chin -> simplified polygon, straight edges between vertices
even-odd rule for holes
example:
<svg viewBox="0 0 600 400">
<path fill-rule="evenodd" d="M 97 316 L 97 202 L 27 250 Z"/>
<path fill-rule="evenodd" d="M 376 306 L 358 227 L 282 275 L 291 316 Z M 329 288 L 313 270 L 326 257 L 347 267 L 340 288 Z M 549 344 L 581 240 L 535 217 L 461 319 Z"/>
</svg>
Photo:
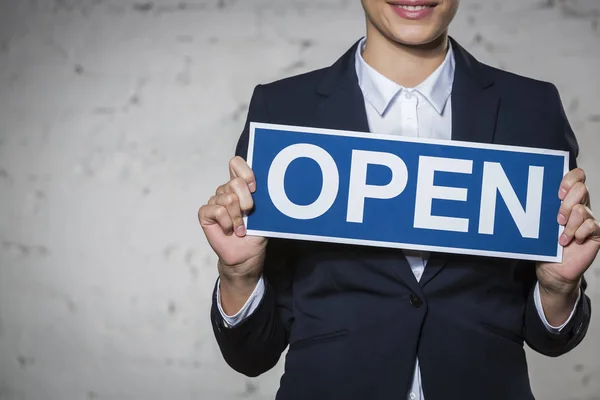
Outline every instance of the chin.
<svg viewBox="0 0 600 400">
<path fill-rule="evenodd" d="M 424 46 L 438 43 L 439 39 L 445 37 L 446 32 L 458 9 L 459 0 L 362 0 L 363 7 L 367 18 L 367 29 L 371 31 L 373 36 L 378 36 L 402 45 L 413 46 Z"/>
<path fill-rule="evenodd" d="M 442 32 L 432 32 L 428 29 L 423 29 L 420 27 L 416 27 L 408 29 L 404 27 L 402 29 L 396 30 L 392 32 L 391 39 L 396 42 L 400 44 L 411 46 L 423 46 L 432 43 L 436 41 L 442 37 Z"/>
</svg>

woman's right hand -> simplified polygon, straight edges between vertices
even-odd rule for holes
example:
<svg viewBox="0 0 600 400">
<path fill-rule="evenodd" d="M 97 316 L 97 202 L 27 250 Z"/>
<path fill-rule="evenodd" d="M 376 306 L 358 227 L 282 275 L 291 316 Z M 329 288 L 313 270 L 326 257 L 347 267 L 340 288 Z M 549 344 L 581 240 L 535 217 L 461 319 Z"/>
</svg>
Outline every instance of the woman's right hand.
<svg viewBox="0 0 600 400">
<path fill-rule="evenodd" d="M 210 198 L 208 202 L 199 209 L 198 215 L 199 221 L 209 243 L 219 258 L 218 266 L 221 283 L 221 295 L 225 291 L 239 299 L 233 303 L 245 302 L 252 292 L 261 275 L 265 257 L 267 239 L 262 237 L 247 236 L 243 218 L 244 214 L 249 212 L 254 206 L 252 195 L 256 189 L 256 180 L 253 172 L 244 159 L 236 156 L 229 162 L 230 180 L 217 188 L 215 195 Z M 230 307 L 236 309 L 237 305 Z"/>
</svg>

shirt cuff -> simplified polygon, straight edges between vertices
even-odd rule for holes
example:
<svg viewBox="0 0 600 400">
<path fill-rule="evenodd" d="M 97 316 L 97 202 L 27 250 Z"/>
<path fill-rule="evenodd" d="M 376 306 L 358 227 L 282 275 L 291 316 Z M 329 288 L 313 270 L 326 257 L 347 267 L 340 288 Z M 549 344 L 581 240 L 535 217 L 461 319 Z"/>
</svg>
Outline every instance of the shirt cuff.
<svg viewBox="0 0 600 400">
<path fill-rule="evenodd" d="M 581 294 L 581 288 L 579 291 L 577 299 L 572 311 L 569 317 L 563 324 L 558 327 L 551 326 L 547 320 L 545 316 L 541 299 L 539 285 L 539 280 L 536 284 L 534 291 L 534 302 L 539 316 L 547 330 L 553 333 L 558 333 L 569 323 L 573 316 L 576 310 L 580 300 Z"/>
<path fill-rule="evenodd" d="M 253 313 L 259 305 L 264 295 L 265 287 L 263 277 L 261 276 L 254 290 L 242 308 L 233 316 L 228 316 L 222 309 L 220 298 L 220 279 L 217 283 L 218 287 L 217 294 L 217 306 L 226 327 L 230 328 L 234 327 Z"/>
</svg>

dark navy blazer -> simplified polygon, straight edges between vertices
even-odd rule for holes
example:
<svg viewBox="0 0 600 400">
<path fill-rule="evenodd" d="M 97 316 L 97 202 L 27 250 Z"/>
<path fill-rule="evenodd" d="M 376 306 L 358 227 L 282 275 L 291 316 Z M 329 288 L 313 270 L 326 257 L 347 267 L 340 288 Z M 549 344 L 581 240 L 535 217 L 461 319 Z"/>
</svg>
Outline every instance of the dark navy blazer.
<svg viewBox="0 0 600 400">
<path fill-rule="evenodd" d="M 579 344 L 586 334 L 591 314 L 589 297 L 583 295 L 573 318 L 560 334 L 549 333 L 539 318 L 532 296 L 536 280 L 534 262 L 433 253 L 419 283 L 415 278 L 401 250 L 272 239 L 268 242 L 265 272 L 266 291 L 258 310 L 234 328 L 225 328 L 214 300 L 210 315 L 215 335 L 225 360 L 233 369 L 248 376 L 257 376 L 272 368 L 289 345 L 277 400 L 361 399 L 370 400 L 405 399 L 409 389 L 417 355 L 420 363 L 425 400 L 507 400 L 532 399 L 524 346 L 524 341 L 536 351 L 552 357 L 564 354 Z M 480 63 L 452 39 L 456 62 L 452 99 L 452 139 L 457 140 L 564 150 L 569 151 L 574 169 L 578 147 L 554 85 L 505 72 Z M 355 71 L 356 44 L 330 67 L 256 87 L 250 104 L 247 122 L 237 146 L 237 154 L 246 157 L 249 121 L 369 132 L 364 102 Z"/>
</svg>

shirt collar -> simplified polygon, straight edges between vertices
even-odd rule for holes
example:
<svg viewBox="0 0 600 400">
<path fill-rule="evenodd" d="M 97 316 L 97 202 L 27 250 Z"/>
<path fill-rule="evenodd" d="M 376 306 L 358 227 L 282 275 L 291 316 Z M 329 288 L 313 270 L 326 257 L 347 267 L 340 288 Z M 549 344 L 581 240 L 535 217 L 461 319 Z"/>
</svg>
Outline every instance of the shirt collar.
<svg viewBox="0 0 600 400">
<path fill-rule="evenodd" d="M 448 45 L 448 50 L 445 58 L 441 65 L 424 81 L 416 87 L 411 89 L 405 88 L 390 80 L 378 72 L 365 62 L 362 56 L 362 52 L 366 43 L 365 37 L 363 38 L 357 47 L 355 66 L 358 79 L 359 85 L 366 99 L 377 111 L 381 115 L 383 115 L 391 102 L 398 93 L 403 90 L 414 90 L 421 94 L 435 109 L 441 115 L 451 94 L 454 77 L 455 61 L 452 46 L 449 40 Z"/>
</svg>

